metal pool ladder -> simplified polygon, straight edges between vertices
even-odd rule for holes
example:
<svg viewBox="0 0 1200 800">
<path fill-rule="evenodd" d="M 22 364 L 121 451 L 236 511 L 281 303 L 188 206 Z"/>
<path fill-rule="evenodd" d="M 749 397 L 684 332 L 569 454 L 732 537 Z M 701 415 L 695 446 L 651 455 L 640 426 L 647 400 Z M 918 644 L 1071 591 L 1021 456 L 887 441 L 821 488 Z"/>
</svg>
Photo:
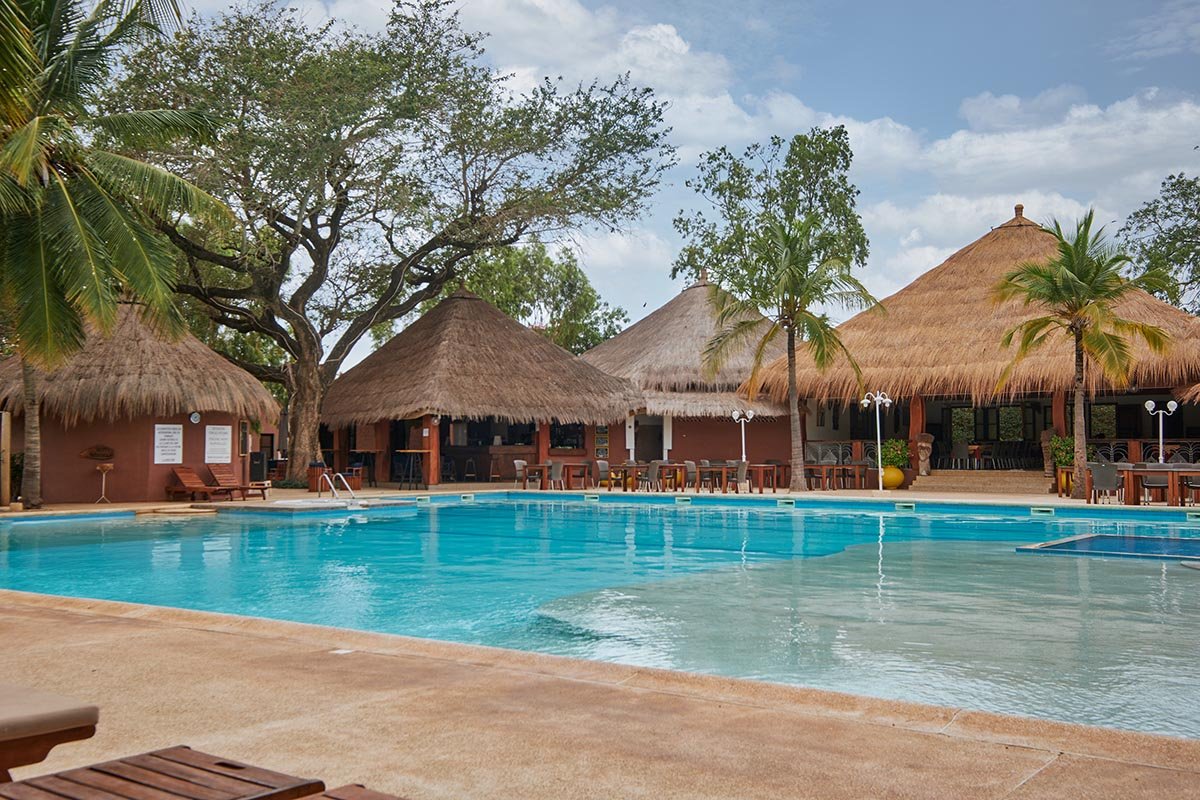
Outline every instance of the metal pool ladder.
<svg viewBox="0 0 1200 800">
<path fill-rule="evenodd" d="M 327 485 L 331 494 L 334 499 L 340 499 L 340 495 L 335 483 L 340 480 L 344 489 L 349 495 L 352 501 L 357 501 L 356 496 L 343 473 L 333 473 L 332 477 L 327 473 L 322 473 L 318 481 L 318 497 L 320 497 L 322 484 Z M 360 502 L 358 506 L 363 507 Z"/>
</svg>

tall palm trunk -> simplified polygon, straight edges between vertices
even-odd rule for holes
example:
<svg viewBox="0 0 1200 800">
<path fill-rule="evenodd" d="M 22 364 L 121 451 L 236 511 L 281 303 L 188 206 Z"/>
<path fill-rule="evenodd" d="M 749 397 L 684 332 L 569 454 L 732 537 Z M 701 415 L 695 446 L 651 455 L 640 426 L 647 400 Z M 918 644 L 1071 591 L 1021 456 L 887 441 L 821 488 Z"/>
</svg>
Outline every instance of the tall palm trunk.
<svg viewBox="0 0 1200 800">
<path fill-rule="evenodd" d="M 796 356 L 795 352 L 796 340 L 794 329 L 789 327 L 787 333 L 788 383 L 788 402 L 790 426 L 791 456 L 791 474 L 790 491 L 807 491 L 808 487 L 804 472 L 804 432 L 803 421 L 799 411 Z"/>
<path fill-rule="evenodd" d="M 1073 429 L 1074 443 L 1074 472 L 1072 494 L 1072 499 L 1086 499 L 1086 465 L 1087 455 L 1084 376 L 1084 352 L 1082 340 L 1082 331 L 1076 330 L 1074 334 L 1075 358 L 1074 393 L 1073 403 L 1074 413 Z"/>
<path fill-rule="evenodd" d="M 41 477 L 40 402 L 38 397 L 36 375 L 34 368 L 24 358 L 21 363 L 22 373 L 24 423 L 24 449 L 21 494 L 23 506 L 29 510 L 42 507 Z"/>
</svg>

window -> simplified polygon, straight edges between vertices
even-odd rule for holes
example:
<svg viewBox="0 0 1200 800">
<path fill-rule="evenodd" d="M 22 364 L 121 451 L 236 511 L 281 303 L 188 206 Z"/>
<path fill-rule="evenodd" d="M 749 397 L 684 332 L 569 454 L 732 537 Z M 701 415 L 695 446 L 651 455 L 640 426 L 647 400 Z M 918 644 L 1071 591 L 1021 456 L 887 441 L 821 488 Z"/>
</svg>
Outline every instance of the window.
<svg viewBox="0 0 1200 800">
<path fill-rule="evenodd" d="M 975 433 L 975 420 L 974 409 L 967 407 L 956 407 L 950 409 L 951 425 L 951 439 L 953 443 L 974 441 Z"/>
<path fill-rule="evenodd" d="M 1089 407 L 1088 430 L 1088 438 L 1107 439 L 1117 438 L 1117 413 L 1115 404 L 1094 404 Z"/>
<path fill-rule="evenodd" d="M 1018 406 L 1007 406 L 999 408 L 999 441 L 1021 441 L 1024 437 L 1024 428 L 1023 409 Z"/>
<path fill-rule="evenodd" d="M 584 426 L 580 424 L 552 424 L 550 431 L 550 448 L 555 449 L 584 449 Z"/>
</svg>

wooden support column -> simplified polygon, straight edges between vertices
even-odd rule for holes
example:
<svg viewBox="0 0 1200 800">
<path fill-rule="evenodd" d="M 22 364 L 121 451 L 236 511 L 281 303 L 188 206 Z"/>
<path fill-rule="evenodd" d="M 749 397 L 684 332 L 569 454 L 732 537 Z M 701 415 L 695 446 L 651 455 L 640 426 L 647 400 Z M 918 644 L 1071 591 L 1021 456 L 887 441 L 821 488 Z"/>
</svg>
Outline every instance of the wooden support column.
<svg viewBox="0 0 1200 800">
<path fill-rule="evenodd" d="M 909 429 L 908 436 L 909 444 L 910 466 L 914 467 L 918 466 L 918 437 L 926 432 L 926 410 L 924 398 L 920 395 L 914 395 L 909 401 Z"/>
<path fill-rule="evenodd" d="M 341 472 L 345 471 L 347 467 L 348 437 L 348 428 L 340 427 L 334 429 L 333 433 L 332 452 L 332 464 L 326 464 L 335 472 Z"/>
<path fill-rule="evenodd" d="M 1053 393 L 1052 398 L 1052 426 L 1057 436 L 1064 436 L 1068 435 L 1067 413 L 1067 395 L 1065 391 L 1060 390 Z"/>
<path fill-rule="evenodd" d="M 12 497 L 11 488 L 11 435 L 12 421 L 11 412 L 0 412 L 0 508 L 6 508 L 10 505 Z"/>
<path fill-rule="evenodd" d="M 429 451 L 424 460 L 424 478 L 426 485 L 431 486 L 438 485 L 440 478 L 440 419 L 431 415 L 424 415 L 421 420 L 421 448 Z"/>
<path fill-rule="evenodd" d="M 538 421 L 535 434 L 535 440 L 537 459 L 537 464 L 544 464 L 549 460 L 550 454 L 550 433 L 551 423 L 548 421 Z"/>
</svg>

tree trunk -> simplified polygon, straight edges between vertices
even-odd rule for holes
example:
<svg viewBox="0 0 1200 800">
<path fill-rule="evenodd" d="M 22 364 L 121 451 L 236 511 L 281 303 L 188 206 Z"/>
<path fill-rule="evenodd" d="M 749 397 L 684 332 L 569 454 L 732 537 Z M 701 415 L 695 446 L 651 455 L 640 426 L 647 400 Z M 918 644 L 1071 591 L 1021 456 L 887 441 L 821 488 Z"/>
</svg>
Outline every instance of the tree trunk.
<svg viewBox="0 0 1200 800">
<path fill-rule="evenodd" d="M 1071 497 L 1075 499 L 1086 499 L 1086 467 L 1087 455 L 1084 374 L 1084 355 L 1081 332 L 1075 331 L 1075 366 L 1073 406 L 1074 410 L 1073 432 L 1074 440 L 1074 476 Z"/>
<path fill-rule="evenodd" d="M 795 351 L 796 343 L 794 330 L 789 328 L 787 342 L 788 372 L 788 402 L 790 426 L 791 456 L 791 474 L 790 491 L 808 491 L 808 486 L 805 478 L 804 461 L 805 430 L 799 408 L 796 371 L 796 356 Z"/>
<path fill-rule="evenodd" d="M 319 440 L 320 409 L 326 389 L 317 364 L 307 365 L 297 362 L 291 364 L 292 382 L 288 418 L 289 435 L 288 478 L 294 480 L 306 480 L 309 462 L 322 459 Z"/>
<path fill-rule="evenodd" d="M 37 392 L 37 383 L 35 369 L 23 359 L 21 363 L 22 373 L 24 428 L 24 450 L 21 489 L 22 502 L 25 509 L 36 509 L 42 507 L 41 470 L 40 408 L 40 402 Z"/>
</svg>

